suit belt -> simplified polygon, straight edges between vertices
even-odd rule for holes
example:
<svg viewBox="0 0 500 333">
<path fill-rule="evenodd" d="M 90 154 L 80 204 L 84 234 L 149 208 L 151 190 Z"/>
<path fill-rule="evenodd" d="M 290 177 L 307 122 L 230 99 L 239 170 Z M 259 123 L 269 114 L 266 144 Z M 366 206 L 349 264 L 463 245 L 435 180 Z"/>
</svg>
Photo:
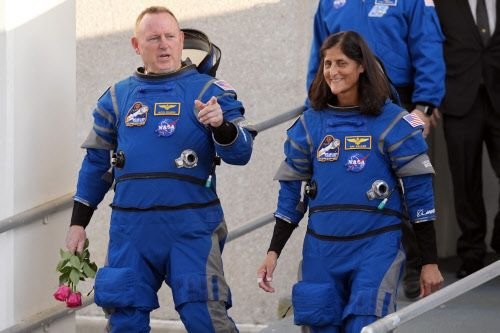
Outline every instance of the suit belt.
<svg viewBox="0 0 500 333">
<path fill-rule="evenodd" d="M 352 204 L 333 204 L 329 205 L 320 205 L 312 207 L 309 207 L 309 217 L 314 213 L 318 212 L 335 211 L 358 211 L 376 213 L 393 216 L 396 216 L 402 219 L 406 218 L 405 214 L 395 210 L 387 208 L 379 209 L 375 206 L 362 205 Z"/>
<path fill-rule="evenodd" d="M 205 186 L 206 180 L 201 179 L 193 176 L 177 173 L 167 172 L 152 172 L 148 173 L 133 173 L 125 174 L 115 179 L 115 183 L 117 184 L 121 182 L 129 180 L 144 179 L 158 179 L 167 178 L 180 180 L 185 181 L 202 186 Z"/>
<path fill-rule="evenodd" d="M 220 204 L 220 200 L 218 198 L 211 201 L 202 203 L 188 203 L 177 205 L 157 205 L 149 207 L 144 208 L 134 207 L 126 207 L 110 204 L 110 207 L 114 210 L 134 212 L 157 211 L 168 211 L 173 210 L 192 209 L 196 209 L 208 207 L 218 205 Z"/>
<path fill-rule="evenodd" d="M 340 236 L 326 235 L 318 234 L 313 230 L 307 227 L 307 233 L 314 237 L 322 240 L 333 241 L 346 241 L 357 240 L 373 236 L 387 232 L 401 229 L 402 225 L 400 224 L 391 225 L 375 229 L 364 233 L 346 236 Z"/>
</svg>

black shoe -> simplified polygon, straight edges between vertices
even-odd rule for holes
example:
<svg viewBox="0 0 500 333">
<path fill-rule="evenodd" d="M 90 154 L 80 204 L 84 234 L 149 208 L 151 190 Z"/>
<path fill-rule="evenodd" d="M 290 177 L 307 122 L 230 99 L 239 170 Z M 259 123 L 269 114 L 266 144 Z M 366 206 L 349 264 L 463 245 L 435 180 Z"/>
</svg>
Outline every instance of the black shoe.
<svg viewBox="0 0 500 333">
<path fill-rule="evenodd" d="M 480 262 L 469 262 L 462 264 L 458 271 L 456 273 L 456 278 L 461 279 L 483 268 L 485 266 Z"/>
<path fill-rule="evenodd" d="M 414 270 L 407 270 L 404 277 L 403 282 L 403 288 L 404 294 L 409 300 L 413 300 L 419 297 L 420 295 L 420 276 L 418 272 Z"/>
</svg>

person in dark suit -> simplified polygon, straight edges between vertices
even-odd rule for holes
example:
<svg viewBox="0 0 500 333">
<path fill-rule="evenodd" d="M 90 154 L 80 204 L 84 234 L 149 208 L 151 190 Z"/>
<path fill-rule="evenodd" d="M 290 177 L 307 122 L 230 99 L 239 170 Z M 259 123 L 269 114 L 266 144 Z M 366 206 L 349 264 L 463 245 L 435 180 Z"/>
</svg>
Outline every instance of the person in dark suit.
<svg viewBox="0 0 500 333">
<path fill-rule="evenodd" d="M 457 253 L 462 262 L 457 274 L 458 279 L 467 276 L 483 267 L 486 253 L 486 214 L 482 191 L 482 161 L 483 143 L 485 143 L 494 172 L 500 179 L 500 5 L 498 0 L 434 0 L 438 16 L 445 36 L 444 51 L 446 67 L 446 93 L 441 109 L 443 113 L 443 125 L 453 185 L 456 216 L 461 232 L 457 242 Z M 491 247 L 500 254 L 500 211 L 495 218 Z"/>
</svg>

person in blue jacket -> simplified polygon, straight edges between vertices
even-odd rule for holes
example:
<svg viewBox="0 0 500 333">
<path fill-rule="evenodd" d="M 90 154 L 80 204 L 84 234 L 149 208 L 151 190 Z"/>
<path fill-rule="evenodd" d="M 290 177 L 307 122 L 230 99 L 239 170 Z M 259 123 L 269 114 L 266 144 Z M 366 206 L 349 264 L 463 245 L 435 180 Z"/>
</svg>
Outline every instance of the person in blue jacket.
<svg viewBox="0 0 500 333">
<path fill-rule="evenodd" d="M 259 287 L 268 292 L 274 292 L 272 281 L 278 258 L 286 242 L 308 208 L 309 214 L 303 248 L 302 280 L 294 285 L 292 295 L 295 324 L 309 326 L 313 332 L 333 332 L 359 333 L 363 327 L 394 311 L 398 285 L 405 257 L 401 244 L 401 223 L 405 217 L 411 221 L 421 252 L 423 265 L 420 278 L 421 296 L 425 296 L 440 288 L 443 278 L 438 268 L 434 221 L 436 217 L 432 184 L 434 171 L 427 155 L 427 146 L 422 134 L 423 123 L 418 117 L 390 101 L 390 85 L 372 52 L 358 33 L 349 31 L 334 34 L 327 38 L 320 50 L 320 67 L 311 87 L 309 97 L 311 105 L 288 130 L 284 150 L 286 157 L 275 177 L 280 183 L 275 227 L 268 252 L 257 272 Z M 300 191 L 305 182 L 304 195 Z"/>
<path fill-rule="evenodd" d="M 216 191 L 215 167 L 221 159 L 228 164 L 245 165 L 251 157 L 254 132 L 244 117 L 244 109 L 234 90 L 227 82 L 199 72 L 197 66 L 181 60 L 184 36 L 173 13 L 165 7 L 148 7 L 137 17 L 134 35 L 131 40 L 135 52 L 141 56 L 144 65 L 131 76 L 113 85 L 101 96 L 93 113 L 94 123 L 92 130 L 82 146 L 87 152 L 80 169 L 71 223 L 67 236 L 67 248 L 72 252 L 81 251 L 86 238 L 85 229 L 93 213 L 113 183 L 115 192 L 113 197 L 107 263 L 98 270 L 95 281 L 95 302 L 110 314 L 109 321 L 110 331 L 115 333 L 134 332 L 149 332 L 150 311 L 159 307 L 157 293 L 164 281 L 171 288 L 176 309 L 188 332 L 238 332 L 226 310 L 231 307 L 231 293 L 224 277 L 221 255 L 227 233 L 223 212 Z"/>
<path fill-rule="evenodd" d="M 444 96 L 445 70 L 443 51 L 444 38 L 434 6 L 433 0 L 320 0 L 314 18 L 313 37 L 306 84 L 308 89 L 318 69 L 319 61 L 319 51 L 323 41 L 332 33 L 348 30 L 359 32 L 375 54 L 382 62 L 390 79 L 398 92 L 401 104 L 409 111 L 417 115 L 424 123 L 424 136 L 425 138 L 440 118 L 438 109 Z M 403 242 L 408 257 L 403 284 L 405 294 L 410 300 L 419 296 L 418 279 L 421 264 L 418 259 L 418 248 L 410 227 L 406 224 L 403 229 Z"/>
</svg>

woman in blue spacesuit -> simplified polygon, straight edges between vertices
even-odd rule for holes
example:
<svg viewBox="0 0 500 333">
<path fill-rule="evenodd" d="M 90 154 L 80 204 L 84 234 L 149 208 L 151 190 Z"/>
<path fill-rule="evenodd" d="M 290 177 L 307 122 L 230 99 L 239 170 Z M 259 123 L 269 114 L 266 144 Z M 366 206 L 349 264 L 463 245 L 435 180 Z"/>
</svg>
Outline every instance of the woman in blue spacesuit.
<svg viewBox="0 0 500 333">
<path fill-rule="evenodd" d="M 435 214 L 432 180 L 433 168 L 427 155 L 427 146 L 422 135 L 423 123 L 416 117 L 390 101 L 390 86 L 374 55 L 358 33 L 350 31 L 335 34 L 326 39 L 320 51 L 320 66 L 309 93 L 311 107 L 288 130 L 284 150 L 286 156 L 275 177 L 280 183 L 276 221 L 270 247 L 262 265 L 258 268 L 258 284 L 266 292 L 275 292 L 271 284 L 278 257 L 290 235 L 308 209 L 309 217 L 303 248 L 302 280 L 294 285 L 292 295 L 295 324 L 309 326 L 313 332 L 359 332 L 365 326 L 394 311 L 397 288 L 405 258 L 401 242 L 401 223 L 406 214 L 412 223 L 422 252 L 421 296 L 425 296 L 440 288 L 443 279 L 437 265 L 437 255 L 434 226 Z M 304 183 L 304 197 L 301 192 Z"/>
</svg>

